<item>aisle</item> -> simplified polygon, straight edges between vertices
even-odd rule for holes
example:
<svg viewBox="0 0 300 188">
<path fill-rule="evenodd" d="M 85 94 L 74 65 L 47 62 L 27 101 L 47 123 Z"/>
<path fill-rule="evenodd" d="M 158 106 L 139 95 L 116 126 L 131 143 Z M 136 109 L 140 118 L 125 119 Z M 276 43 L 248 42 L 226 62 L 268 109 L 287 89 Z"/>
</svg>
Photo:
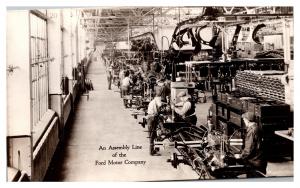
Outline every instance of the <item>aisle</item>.
<svg viewBox="0 0 300 188">
<path fill-rule="evenodd" d="M 160 156 L 149 156 L 149 147 L 146 129 L 143 129 L 132 116 L 129 109 L 125 109 L 116 89 L 108 90 L 104 66 L 99 62 L 93 62 L 90 67 L 87 77 L 93 81 L 95 91 L 90 92 L 89 100 L 82 96 L 75 110 L 75 115 L 66 140 L 61 152 L 61 156 L 54 170 L 55 178 L 52 180 L 59 181 L 109 181 L 113 180 L 120 181 L 145 181 L 178 180 L 197 179 L 198 177 L 191 167 L 185 165 L 181 165 L 176 169 L 171 166 L 171 164 L 166 162 L 170 155 L 167 151 Z M 120 150 L 109 150 L 109 146 L 124 146 L 130 146 L 129 150 L 124 149 Z M 130 161 L 145 161 L 145 164 L 124 164 L 125 160 Z M 112 157 L 116 152 L 126 154 L 126 157 Z M 123 164 L 108 164 L 108 160 L 121 161 Z M 132 144 L 141 148 L 142 149 L 132 149 Z M 99 150 L 100 146 L 106 147 L 106 150 Z M 104 166 L 99 164 L 106 161 Z"/>
</svg>

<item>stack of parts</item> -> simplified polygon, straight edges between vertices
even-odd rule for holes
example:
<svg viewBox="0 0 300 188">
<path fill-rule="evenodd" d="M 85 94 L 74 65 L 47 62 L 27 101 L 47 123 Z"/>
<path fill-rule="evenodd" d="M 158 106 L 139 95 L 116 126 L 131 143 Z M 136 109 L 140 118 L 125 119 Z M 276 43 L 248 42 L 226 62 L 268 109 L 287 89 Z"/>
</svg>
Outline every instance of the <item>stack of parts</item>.
<svg viewBox="0 0 300 188">
<path fill-rule="evenodd" d="M 285 72 L 279 71 L 238 71 L 236 77 L 236 85 L 239 90 L 244 93 L 250 96 L 261 97 L 282 102 L 286 101 L 285 100 L 285 88 L 283 84 L 281 82 L 281 78 L 284 73 Z"/>
</svg>

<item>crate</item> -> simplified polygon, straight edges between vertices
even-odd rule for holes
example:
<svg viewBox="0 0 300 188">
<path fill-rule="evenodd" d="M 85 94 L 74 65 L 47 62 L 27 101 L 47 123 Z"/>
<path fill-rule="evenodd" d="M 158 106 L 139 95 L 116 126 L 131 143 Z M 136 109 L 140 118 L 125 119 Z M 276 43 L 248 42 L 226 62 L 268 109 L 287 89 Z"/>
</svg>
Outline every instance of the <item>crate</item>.
<svg viewBox="0 0 300 188">
<path fill-rule="evenodd" d="M 228 94 L 222 93 L 221 96 L 221 101 L 226 104 L 228 103 L 228 99 L 227 101 L 228 97 Z"/>
<path fill-rule="evenodd" d="M 257 114 L 259 107 L 260 109 L 259 103 L 253 102 L 248 102 L 248 110 L 246 110 L 252 113 L 256 115 L 254 116 L 258 116 L 258 114 Z"/>
<path fill-rule="evenodd" d="M 246 112 L 249 110 L 249 103 L 257 102 L 257 99 L 252 97 L 244 97 L 240 98 L 240 99 L 242 103 L 242 109 L 245 113 Z M 253 112 L 254 114 L 254 111 Z"/>
<path fill-rule="evenodd" d="M 227 110 L 228 112 L 227 108 L 224 108 L 220 106 L 218 106 L 218 116 L 220 116 L 225 119 L 227 119 Z"/>
<path fill-rule="evenodd" d="M 224 93 L 218 93 L 217 96 L 217 100 L 222 103 L 227 104 L 228 103 L 227 98 L 228 98 L 228 94 Z"/>
<path fill-rule="evenodd" d="M 237 114 L 233 112 L 230 112 L 230 116 L 229 121 L 230 122 L 236 125 L 241 127 L 242 125 L 242 119 L 241 115 Z"/>
<path fill-rule="evenodd" d="M 230 97 L 229 99 L 228 97 L 228 102 L 230 106 L 239 110 L 242 110 L 243 109 L 243 105 L 241 100 L 238 98 L 234 97 Z"/>
</svg>

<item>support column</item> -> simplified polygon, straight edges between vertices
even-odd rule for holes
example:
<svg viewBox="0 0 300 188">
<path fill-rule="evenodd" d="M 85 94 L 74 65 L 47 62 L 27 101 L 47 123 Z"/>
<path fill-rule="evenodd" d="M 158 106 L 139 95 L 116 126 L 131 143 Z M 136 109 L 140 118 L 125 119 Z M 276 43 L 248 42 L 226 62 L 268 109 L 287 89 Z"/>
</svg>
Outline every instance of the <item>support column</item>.
<svg viewBox="0 0 300 188">
<path fill-rule="evenodd" d="M 48 15 L 52 15 L 48 21 L 48 53 L 49 57 L 53 60 L 49 64 L 49 96 L 50 102 L 49 100 L 50 108 L 53 110 L 57 113 L 59 117 L 60 125 L 62 126 L 63 118 L 62 114 L 63 112 L 62 103 L 63 105 L 62 96 L 61 84 L 63 73 L 63 69 L 62 54 L 61 50 L 63 46 L 62 45 L 62 35 L 61 26 L 62 22 L 61 17 L 61 10 L 55 9 L 49 9 L 48 11 Z M 62 127 L 61 128 L 60 130 L 62 130 Z"/>
</svg>

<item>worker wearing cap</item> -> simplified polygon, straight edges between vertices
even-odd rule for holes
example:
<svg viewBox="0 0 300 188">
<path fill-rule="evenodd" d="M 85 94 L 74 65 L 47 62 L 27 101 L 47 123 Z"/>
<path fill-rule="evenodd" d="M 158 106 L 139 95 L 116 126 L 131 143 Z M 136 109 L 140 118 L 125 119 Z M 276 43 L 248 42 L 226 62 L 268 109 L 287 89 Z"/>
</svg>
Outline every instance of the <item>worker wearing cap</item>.
<svg viewBox="0 0 300 188">
<path fill-rule="evenodd" d="M 242 115 L 243 120 L 247 129 L 245 139 L 245 146 L 241 154 L 234 155 L 236 159 L 242 159 L 244 163 L 253 169 L 254 170 L 247 174 L 247 177 L 259 177 L 256 175 L 258 175 L 257 171 L 258 171 L 263 174 L 266 174 L 267 161 L 265 159 L 263 152 L 263 137 L 261 128 L 258 125 L 255 121 L 255 117 L 253 113 L 251 112 L 247 112 Z"/>
<path fill-rule="evenodd" d="M 147 117 L 148 115 L 147 123 L 149 132 L 150 144 L 150 153 L 151 155 L 155 154 L 154 145 L 154 140 L 156 136 L 156 129 L 157 123 L 155 118 L 158 113 L 159 113 L 159 109 L 162 105 L 161 96 L 162 92 L 162 88 L 160 87 L 155 87 L 155 96 L 148 106 Z"/>
<path fill-rule="evenodd" d="M 181 91 L 183 92 L 178 93 L 177 97 L 179 97 L 181 101 L 181 102 L 171 106 L 172 109 L 180 116 L 179 119 L 184 121 L 192 125 L 196 125 L 197 121 L 197 118 L 195 112 L 195 104 L 192 99 L 190 95 L 185 91 Z M 178 108 L 178 106 L 183 106 L 180 108 Z"/>
</svg>

